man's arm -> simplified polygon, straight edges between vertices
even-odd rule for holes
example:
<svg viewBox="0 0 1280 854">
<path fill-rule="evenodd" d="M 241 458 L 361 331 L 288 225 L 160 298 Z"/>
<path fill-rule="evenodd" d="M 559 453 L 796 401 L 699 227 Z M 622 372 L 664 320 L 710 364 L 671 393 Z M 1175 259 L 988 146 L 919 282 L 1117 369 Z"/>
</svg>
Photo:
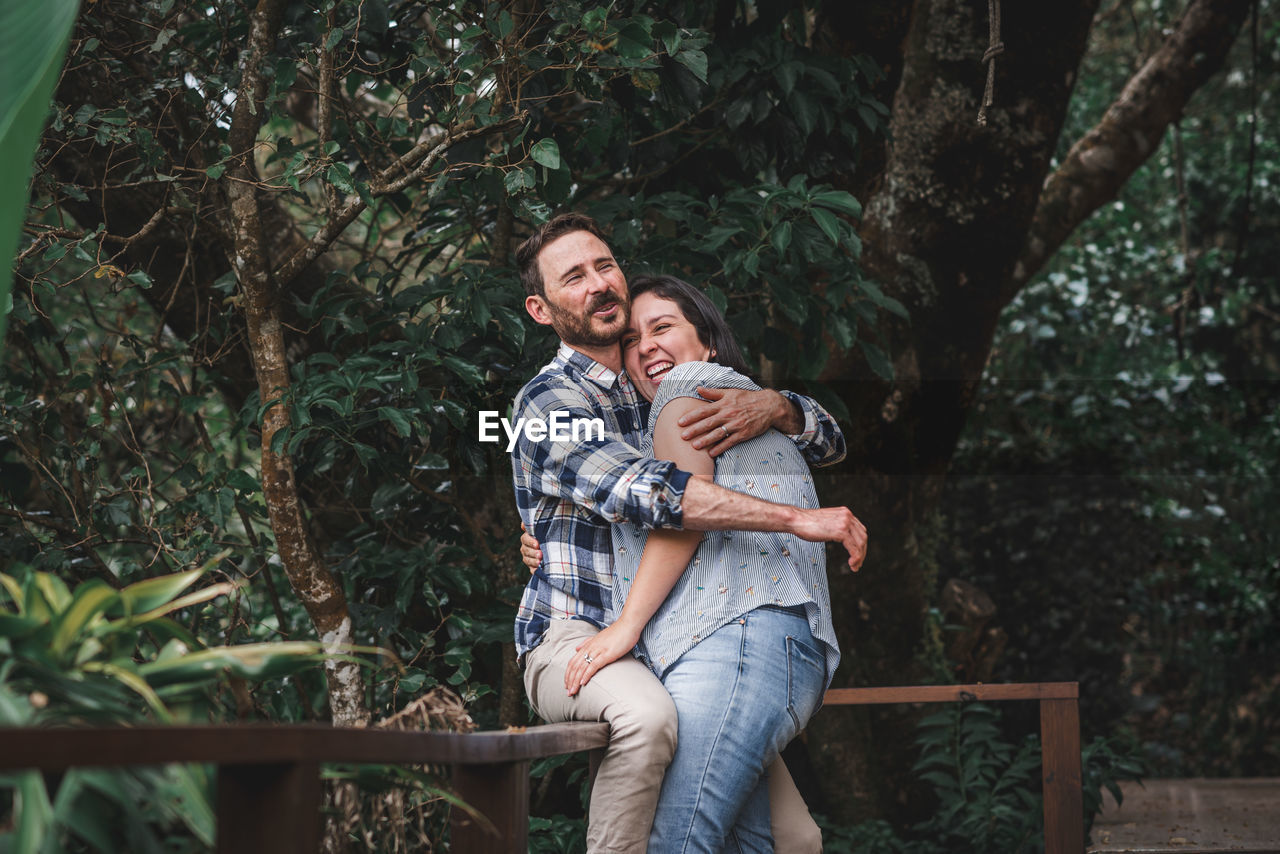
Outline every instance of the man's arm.
<svg viewBox="0 0 1280 854">
<path fill-rule="evenodd" d="M 694 477 L 687 484 L 682 502 L 684 529 L 701 531 L 716 530 L 741 530 L 787 532 L 813 542 L 833 541 L 842 543 L 850 555 L 849 564 L 853 572 L 859 570 L 865 558 L 867 539 L 866 527 L 845 507 L 807 509 L 760 500 Z M 521 554 L 523 562 L 533 571 L 540 565 L 541 553 L 538 542 L 530 533 L 524 532 L 521 537 Z"/>
<path fill-rule="evenodd" d="M 567 499 L 610 522 L 631 521 L 646 527 L 681 527 L 680 506 L 687 475 L 671 462 L 644 456 L 638 450 L 614 436 L 581 430 L 575 440 L 557 441 L 549 437 L 531 439 L 527 430 L 519 433 L 513 455 L 513 464 L 528 472 L 528 482 L 539 494 Z M 552 384 L 520 399 L 516 415 L 519 419 L 549 421 L 556 412 L 562 424 L 578 419 L 590 420 L 597 417 L 579 391 Z"/>
<path fill-rule="evenodd" d="M 790 436 L 811 466 L 831 465 L 843 459 L 846 452 L 844 437 L 835 421 L 826 410 L 810 398 L 790 392 L 779 392 L 768 389 L 757 390 L 700 388 L 698 393 L 711 402 L 692 410 L 681 418 L 682 436 L 696 448 L 705 450 L 715 457 L 742 441 L 758 436 L 771 428 Z"/>
<path fill-rule="evenodd" d="M 812 542 L 841 542 L 849 553 L 849 567 L 856 572 L 865 558 L 867 539 L 866 527 L 845 507 L 831 507 L 811 509 L 765 501 L 692 478 L 686 486 L 683 501 L 683 527 L 687 530 L 746 530 L 790 533 Z"/>
</svg>

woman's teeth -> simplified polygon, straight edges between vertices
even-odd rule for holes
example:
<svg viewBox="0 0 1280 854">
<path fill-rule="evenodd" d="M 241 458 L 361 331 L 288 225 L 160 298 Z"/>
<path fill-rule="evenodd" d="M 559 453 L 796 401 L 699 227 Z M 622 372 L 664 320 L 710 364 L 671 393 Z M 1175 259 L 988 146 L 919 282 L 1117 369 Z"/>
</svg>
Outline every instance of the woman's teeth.
<svg viewBox="0 0 1280 854">
<path fill-rule="evenodd" d="M 648 379 L 655 379 L 659 374 L 664 373 L 671 369 L 674 366 L 673 363 L 668 361 L 669 362 L 660 362 L 648 368 L 646 372 Z"/>
</svg>

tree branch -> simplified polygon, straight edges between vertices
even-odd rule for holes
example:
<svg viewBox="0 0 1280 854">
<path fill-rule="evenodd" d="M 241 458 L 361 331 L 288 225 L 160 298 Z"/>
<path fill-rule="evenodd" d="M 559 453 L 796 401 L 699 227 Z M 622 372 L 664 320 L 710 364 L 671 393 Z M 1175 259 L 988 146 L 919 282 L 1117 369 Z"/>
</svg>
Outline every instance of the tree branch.
<svg viewBox="0 0 1280 854">
<path fill-rule="evenodd" d="M 1178 119 L 1190 98 L 1221 66 L 1245 19 L 1251 0 L 1192 0 L 1176 29 L 1127 84 L 1098 124 L 1075 143 L 1059 168 L 1049 176 L 1042 191 L 1021 256 L 1002 295 L 1006 303 L 1034 276 L 1081 222 L 1101 206 L 1115 197 L 1123 185 L 1156 149 L 1168 126 Z"/>
<path fill-rule="evenodd" d="M 463 141 L 505 129 L 525 121 L 528 113 L 522 112 L 500 122 L 482 127 L 466 127 L 424 140 L 369 182 L 369 195 L 374 198 L 399 192 L 415 181 L 421 180 L 452 146 Z M 332 243 L 367 207 L 367 203 L 358 195 L 350 195 L 342 206 L 302 249 L 297 252 L 278 268 L 273 277 L 282 289 L 309 264 L 322 254 Z"/>
</svg>

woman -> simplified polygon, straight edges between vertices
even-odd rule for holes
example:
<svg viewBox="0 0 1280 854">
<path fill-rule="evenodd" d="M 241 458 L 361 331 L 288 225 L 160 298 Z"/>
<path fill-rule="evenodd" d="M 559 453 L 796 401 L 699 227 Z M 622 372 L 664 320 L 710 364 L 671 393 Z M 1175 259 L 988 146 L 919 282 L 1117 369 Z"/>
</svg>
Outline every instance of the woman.
<svg viewBox="0 0 1280 854">
<path fill-rule="evenodd" d="M 831 624 L 824 547 L 784 533 L 649 531 L 624 523 L 614 526 L 615 577 L 613 587 L 615 622 L 588 641 L 566 676 L 567 687 L 586 680 L 585 661 L 610 662 L 638 646 L 675 701 L 680 722 L 676 757 L 665 776 L 649 849 L 659 851 L 721 851 L 731 840 L 744 850 L 771 851 L 766 768 L 813 714 L 840 658 Z M 631 327 L 622 341 L 625 370 L 652 405 L 644 449 L 716 484 L 778 502 L 817 507 L 809 470 L 791 440 L 774 431 L 742 443 L 714 459 L 681 439 L 677 419 L 701 402 L 696 388 L 756 388 L 724 319 L 702 293 L 680 279 L 642 276 L 631 284 Z"/>
</svg>

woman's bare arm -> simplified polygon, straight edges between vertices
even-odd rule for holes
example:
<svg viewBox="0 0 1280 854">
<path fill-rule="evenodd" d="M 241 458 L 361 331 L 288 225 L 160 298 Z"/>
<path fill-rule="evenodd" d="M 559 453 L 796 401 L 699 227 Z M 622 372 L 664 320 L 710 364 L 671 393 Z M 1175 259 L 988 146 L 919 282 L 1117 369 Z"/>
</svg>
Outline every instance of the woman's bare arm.
<svg viewBox="0 0 1280 854">
<path fill-rule="evenodd" d="M 573 696 L 601 668 L 629 652 L 636 644 L 644 627 L 665 600 L 689 564 L 703 536 L 702 532 L 656 529 L 649 533 L 636 575 L 621 613 L 611 625 L 576 648 L 582 655 L 574 659 L 566 670 L 565 688 Z M 673 400 L 663 407 L 655 425 L 653 447 L 655 458 L 670 460 L 696 478 L 712 481 L 716 463 L 706 451 L 696 449 L 680 436 L 679 418 L 689 410 L 702 404 L 698 399 L 682 397 Z"/>
</svg>

